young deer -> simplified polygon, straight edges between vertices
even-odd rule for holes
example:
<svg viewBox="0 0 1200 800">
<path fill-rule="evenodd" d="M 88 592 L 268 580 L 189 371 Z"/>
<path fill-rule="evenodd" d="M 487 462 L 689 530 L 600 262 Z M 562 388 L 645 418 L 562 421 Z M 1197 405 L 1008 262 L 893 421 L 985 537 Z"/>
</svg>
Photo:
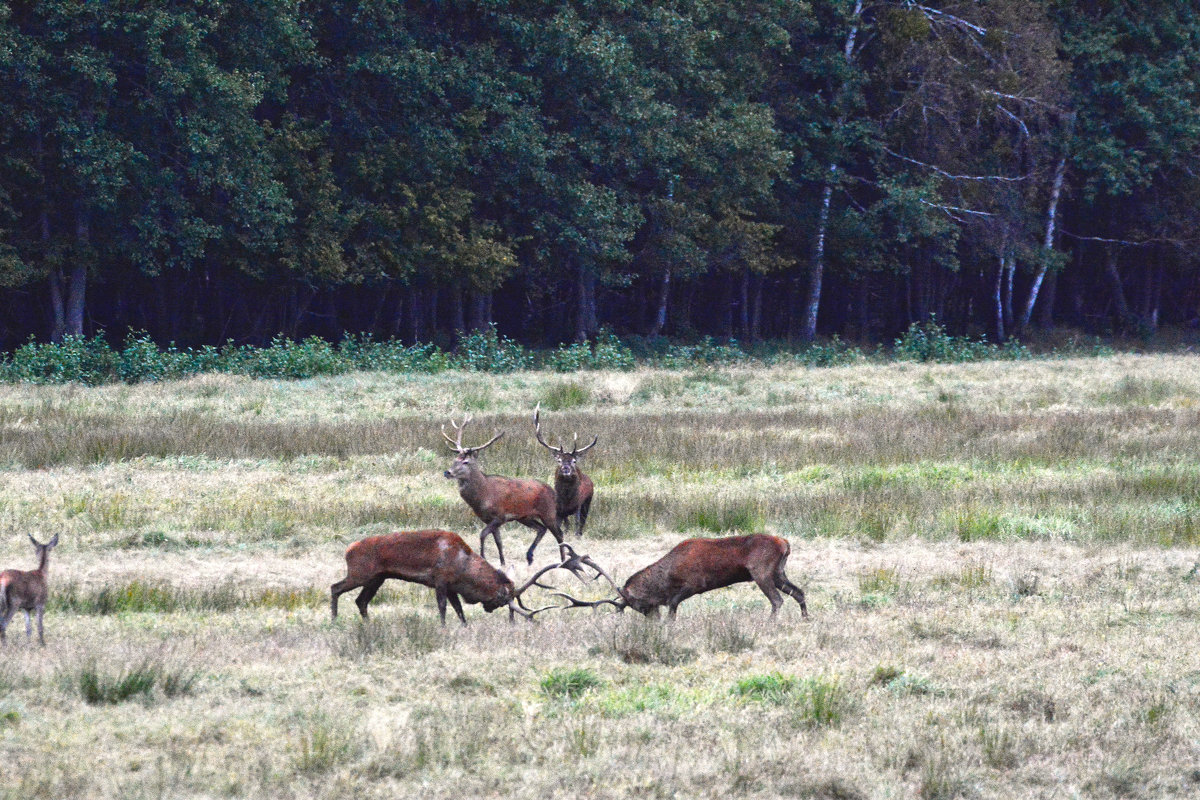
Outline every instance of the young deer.
<svg viewBox="0 0 1200 800">
<path fill-rule="evenodd" d="M 49 551 L 59 543 L 57 533 L 47 544 L 40 543 L 30 535 L 38 562 L 37 568 L 31 571 L 7 570 L 0 572 L 0 643 L 6 643 L 6 630 L 13 615 L 19 610 L 25 611 L 27 637 L 32 638 L 31 611 L 36 611 L 39 643 L 44 646 L 43 623 L 44 609 L 47 597 L 47 583 Z"/>
<path fill-rule="evenodd" d="M 593 481 L 578 468 L 577 459 L 593 447 L 598 442 L 598 437 L 594 437 L 593 442 L 579 450 L 577 443 L 577 433 L 573 439 L 572 451 L 567 452 L 563 446 L 556 447 L 549 444 L 543 439 L 540 430 L 540 402 L 535 409 L 534 422 L 536 440 L 550 451 L 557 463 L 554 479 L 557 518 L 565 532 L 572 515 L 577 519 L 577 536 L 582 537 L 585 525 L 593 498 L 594 486 Z"/>
<path fill-rule="evenodd" d="M 464 447 L 461 442 L 463 430 L 471 417 L 466 417 L 461 425 L 450 422 L 456 431 L 456 439 L 451 439 L 442 427 L 442 434 L 456 454 L 455 460 L 443 476 L 457 480 L 460 496 L 485 524 L 480 536 L 480 556 L 484 554 L 484 545 L 489 534 L 495 539 L 501 566 L 505 564 L 499 530 L 503 524 L 514 520 L 538 532 L 527 553 L 527 563 L 532 564 L 536 546 L 548 528 L 562 548 L 563 535 L 558 523 L 554 492 L 547 484 L 531 479 L 515 479 L 497 475 L 486 475 L 480 467 L 476 455 L 499 439 L 504 433 L 498 433 L 487 443 L 474 447 Z"/>
<path fill-rule="evenodd" d="M 521 594 L 532 585 L 545 586 L 537 580 L 551 569 L 566 568 L 577 574 L 581 568 L 577 559 L 572 558 L 542 569 L 520 588 L 515 588 L 511 579 L 473 552 L 458 534 L 441 530 L 424 530 L 369 537 L 351 544 L 346 551 L 347 577 L 331 585 L 331 611 L 333 619 L 338 616 L 338 596 L 359 587 L 363 587 L 355 601 L 363 618 L 368 619 L 368 606 L 385 580 L 390 578 L 413 582 L 434 588 L 442 626 L 446 621 L 446 604 L 450 604 L 464 626 L 466 621 L 460 600 L 481 604 L 488 613 L 502 606 L 508 606 L 511 620 L 516 613 L 530 619 L 544 609 L 528 610 L 520 601 Z"/>
<path fill-rule="evenodd" d="M 570 607 L 593 607 L 603 604 L 611 604 L 622 610 L 629 607 L 647 616 L 658 617 L 659 606 L 667 605 L 669 618 L 674 618 L 678 607 L 688 597 L 741 582 L 754 581 L 770 601 L 772 618 L 783 604 L 781 590 L 799 603 L 803 618 L 808 616 L 803 590 L 788 579 L 784 569 L 791 548 L 787 540 L 774 536 L 758 534 L 754 535 L 711 539 L 701 538 L 684 540 L 662 558 L 631 576 L 623 587 L 617 587 L 610 577 L 586 557 L 580 560 L 607 578 L 621 600 L 580 601 L 565 594 L 558 594 L 570 602 Z"/>
</svg>

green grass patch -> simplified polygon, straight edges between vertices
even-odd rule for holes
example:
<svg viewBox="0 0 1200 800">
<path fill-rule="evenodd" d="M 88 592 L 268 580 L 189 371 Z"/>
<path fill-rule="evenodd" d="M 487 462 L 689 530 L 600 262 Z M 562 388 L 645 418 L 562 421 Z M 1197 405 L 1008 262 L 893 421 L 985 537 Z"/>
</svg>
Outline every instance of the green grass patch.
<svg viewBox="0 0 1200 800">
<path fill-rule="evenodd" d="M 589 691 L 604 686 L 604 681 L 593 671 L 586 668 L 561 668 L 550 671 L 541 681 L 539 685 L 542 692 L 553 699 L 560 700 L 577 700 Z"/>
</svg>

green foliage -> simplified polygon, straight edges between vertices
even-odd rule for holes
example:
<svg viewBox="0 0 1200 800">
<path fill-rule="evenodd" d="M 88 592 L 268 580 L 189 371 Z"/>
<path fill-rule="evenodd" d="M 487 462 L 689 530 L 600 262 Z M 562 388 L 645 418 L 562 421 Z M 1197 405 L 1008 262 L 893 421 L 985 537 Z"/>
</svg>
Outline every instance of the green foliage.
<svg viewBox="0 0 1200 800">
<path fill-rule="evenodd" d="M 503 373 L 532 368 L 533 360 L 529 353 L 519 344 L 513 340 L 498 333 L 494 324 L 461 336 L 459 340 L 453 363 L 455 367 L 472 371 Z"/>
<path fill-rule="evenodd" d="M 789 707 L 798 713 L 799 721 L 810 726 L 826 726 L 838 723 L 844 716 L 847 706 L 846 694 L 839 680 L 822 677 L 799 679 L 776 672 L 749 676 L 736 682 L 730 691 L 733 695 L 756 702 Z"/>
<path fill-rule="evenodd" d="M 902 337 L 894 341 L 893 354 L 898 359 L 925 362 L 954 363 L 980 360 L 995 352 L 994 348 L 983 339 L 977 341 L 964 337 L 956 337 L 949 334 L 934 317 L 923 323 L 913 322 Z"/>
<path fill-rule="evenodd" d="M 590 391 L 585 387 L 573 381 L 552 384 L 539 397 L 540 403 L 548 410 L 554 411 L 579 407 L 587 403 L 591 399 Z"/>
<path fill-rule="evenodd" d="M 559 668 L 552 671 L 541 680 L 540 685 L 541 691 L 553 699 L 564 700 L 576 700 L 590 690 L 598 688 L 604 685 L 604 681 L 590 669 L 584 668 Z"/>
<path fill-rule="evenodd" d="M 0 372 L 6 380 L 42 384 L 54 384 L 76 382 L 92 386 L 114 381 L 118 363 L 118 356 L 101 336 L 90 338 L 68 335 L 59 343 L 40 344 L 32 339 L 17 349 L 10 358 L 5 359 Z"/>
</svg>

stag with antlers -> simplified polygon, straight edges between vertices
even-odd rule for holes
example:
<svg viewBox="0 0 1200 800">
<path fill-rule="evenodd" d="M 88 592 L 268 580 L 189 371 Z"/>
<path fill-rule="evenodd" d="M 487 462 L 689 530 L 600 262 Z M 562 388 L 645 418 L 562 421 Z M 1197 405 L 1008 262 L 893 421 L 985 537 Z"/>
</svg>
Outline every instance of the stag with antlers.
<svg viewBox="0 0 1200 800">
<path fill-rule="evenodd" d="M 554 490 L 543 482 L 531 479 L 518 479 L 483 473 L 476 455 L 500 439 L 504 432 L 498 433 L 485 444 L 469 448 L 462 444 L 463 430 L 471 419 L 467 416 L 461 425 L 450 420 L 457 436 L 452 440 L 443 426 L 441 433 L 457 456 L 443 476 L 457 480 L 460 496 L 485 524 L 480 536 L 480 556 L 484 554 L 484 546 L 489 534 L 494 538 L 501 566 L 505 564 L 499 530 L 503 524 L 514 521 L 536 530 L 536 536 L 527 553 L 527 563 L 532 564 L 535 550 L 546 530 L 550 530 L 560 546 L 560 557 L 565 558 L 562 532 L 558 522 Z"/>
<path fill-rule="evenodd" d="M 347 576 L 331 586 L 331 614 L 336 620 L 340 595 L 359 587 L 361 591 L 355 600 L 363 619 L 368 619 L 368 606 L 386 579 L 391 578 L 417 583 L 434 588 L 441 622 L 445 626 L 447 602 L 453 608 L 463 625 L 467 625 L 461 602 L 480 603 L 487 613 L 503 606 L 509 607 L 510 621 L 516 614 L 532 620 L 536 614 L 557 606 L 531 610 L 522 604 L 521 595 L 532 586 L 553 588 L 539 582 L 548 571 L 563 568 L 580 575 L 582 561 L 573 554 L 562 561 L 543 568 L 518 589 L 511 579 L 474 552 L 456 533 L 442 530 L 421 530 L 370 537 L 351 544 L 346 551 Z"/>
<path fill-rule="evenodd" d="M 660 606 L 668 606 L 668 617 L 675 618 L 678 606 L 688 597 L 741 582 L 754 581 L 770 601 L 772 618 L 783 604 L 782 591 L 797 601 L 805 618 L 808 614 L 803 590 L 788 579 L 784 569 L 791 548 L 786 539 L 757 533 L 756 535 L 712 539 L 700 538 L 685 540 L 660 559 L 631 576 L 622 587 L 618 587 L 611 577 L 586 556 L 579 560 L 606 578 L 620 599 L 616 600 L 582 601 L 563 593 L 556 594 L 570 602 L 568 607 L 596 607 L 609 603 L 622 611 L 627 606 L 649 617 L 658 617 Z"/>
<path fill-rule="evenodd" d="M 549 450 L 557 464 L 554 479 L 557 518 L 565 531 L 572 516 L 576 519 L 576 535 L 582 537 L 594 493 L 594 482 L 577 466 L 577 459 L 597 444 L 598 437 L 594 437 L 593 442 L 580 449 L 578 445 L 578 433 L 573 435 L 572 451 L 567 452 L 565 447 L 549 445 L 543 438 L 540 429 L 540 402 L 534 413 L 535 436 L 538 442 Z"/>
</svg>

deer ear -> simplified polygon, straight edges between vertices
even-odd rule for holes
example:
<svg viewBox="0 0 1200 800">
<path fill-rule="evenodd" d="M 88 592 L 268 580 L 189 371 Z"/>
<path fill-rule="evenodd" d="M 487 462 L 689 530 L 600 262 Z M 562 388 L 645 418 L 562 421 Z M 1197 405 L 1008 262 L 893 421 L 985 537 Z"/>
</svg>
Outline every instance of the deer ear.
<svg viewBox="0 0 1200 800">
<path fill-rule="evenodd" d="M 501 566 L 500 571 L 511 581 L 515 584 L 517 582 L 513 568 L 511 564 L 505 564 Z"/>
<path fill-rule="evenodd" d="M 52 539 L 47 543 L 47 547 L 53 547 L 57 545 L 59 538 L 59 534 L 56 533 Z"/>
</svg>

